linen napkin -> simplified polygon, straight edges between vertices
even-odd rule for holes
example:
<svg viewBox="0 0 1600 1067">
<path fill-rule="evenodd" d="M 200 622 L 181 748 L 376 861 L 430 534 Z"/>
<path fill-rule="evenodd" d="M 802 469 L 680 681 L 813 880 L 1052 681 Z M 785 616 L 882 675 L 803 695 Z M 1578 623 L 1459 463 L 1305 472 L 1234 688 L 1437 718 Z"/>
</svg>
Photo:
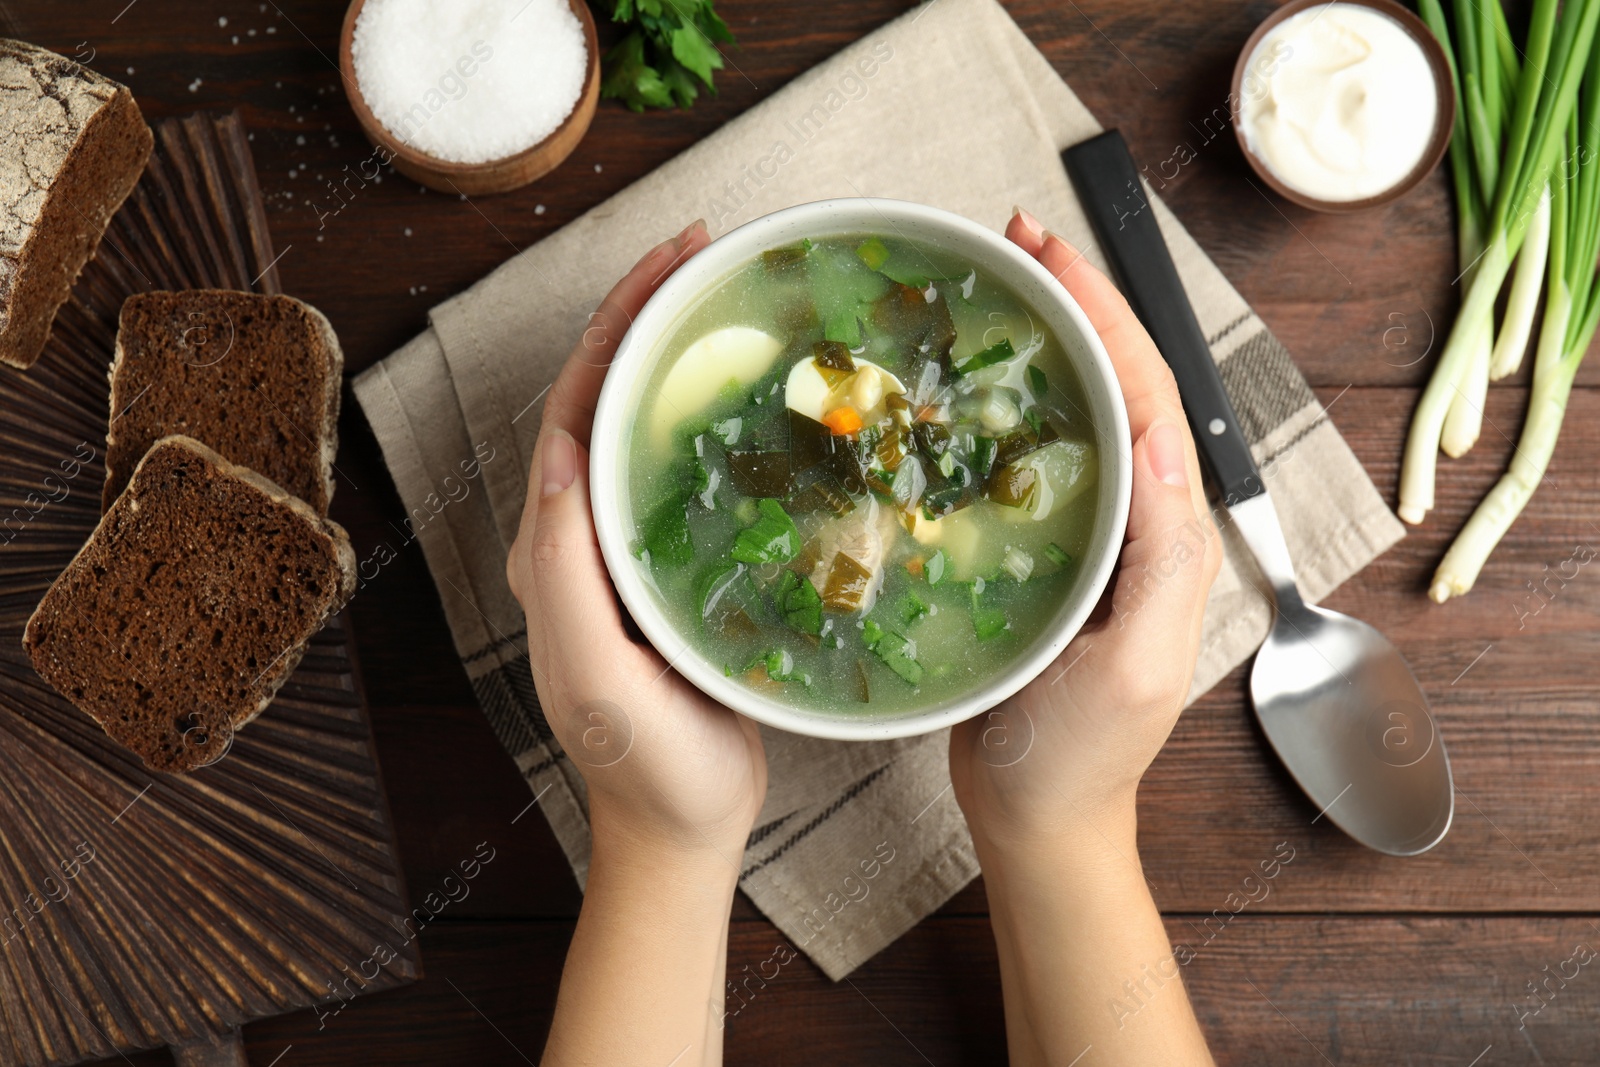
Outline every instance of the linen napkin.
<svg viewBox="0 0 1600 1067">
<path fill-rule="evenodd" d="M 527 780 L 582 883 L 590 847 L 583 780 L 549 734 L 532 685 L 522 615 L 503 581 L 504 560 L 520 516 L 542 397 L 602 295 L 647 247 L 702 214 L 714 235 L 780 207 L 834 196 L 871 195 L 931 203 L 1001 230 L 1018 202 L 1103 264 L 1059 160 L 1060 149 L 1101 132 L 1098 123 L 994 0 L 932 0 L 850 46 L 677 158 L 431 311 L 431 328 L 355 380 L 355 393 L 375 431 L 436 581 L 457 648 L 488 719 Z M 832 979 L 843 977 L 938 907 L 979 873 L 969 835 L 949 792 L 945 734 L 885 743 L 832 743 L 765 730 L 771 785 L 739 882 L 751 900 Z M 1403 536 L 1402 531 L 1281 345 L 1160 201 L 1149 195 L 1251 446 L 1263 467 L 1306 595 L 1318 600 Z M 1225 530 L 1227 561 L 1211 593 L 1191 700 L 1251 654 L 1265 637 L 1271 614 L 1243 545 Z"/>
</svg>

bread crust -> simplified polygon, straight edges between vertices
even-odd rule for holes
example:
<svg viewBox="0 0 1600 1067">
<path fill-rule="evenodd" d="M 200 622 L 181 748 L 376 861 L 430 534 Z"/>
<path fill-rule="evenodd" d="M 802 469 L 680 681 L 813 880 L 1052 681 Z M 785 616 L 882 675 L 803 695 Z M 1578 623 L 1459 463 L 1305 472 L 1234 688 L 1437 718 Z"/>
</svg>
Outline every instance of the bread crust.
<svg viewBox="0 0 1600 1067">
<path fill-rule="evenodd" d="M 31 366 L 42 352 L 58 309 L 68 298 L 76 278 L 98 246 L 113 215 L 134 188 L 153 149 L 153 136 L 128 88 L 59 55 L 23 42 L 0 39 L 0 361 L 22 368 Z"/>
</svg>

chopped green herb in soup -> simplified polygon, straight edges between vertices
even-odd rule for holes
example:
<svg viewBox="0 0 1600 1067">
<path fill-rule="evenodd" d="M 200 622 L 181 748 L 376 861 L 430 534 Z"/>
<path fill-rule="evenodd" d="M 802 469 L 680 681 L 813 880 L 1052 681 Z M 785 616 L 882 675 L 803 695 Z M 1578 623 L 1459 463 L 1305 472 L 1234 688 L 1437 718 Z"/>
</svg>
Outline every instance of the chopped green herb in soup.
<svg viewBox="0 0 1600 1067">
<path fill-rule="evenodd" d="M 1095 520 L 1098 460 L 1082 387 L 1058 342 L 1014 295 L 964 264 L 908 241 L 865 235 L 800 243 L 766 252 L 708 293 L 670 333 L 634 424 L 628 489 L 636 526 L 634 548 L 684 635 L 730 675 L 805 708 L 894 714 L 960 695 L 1002 673 L 1050 621 L 1074 579 Z"/>
</svg>

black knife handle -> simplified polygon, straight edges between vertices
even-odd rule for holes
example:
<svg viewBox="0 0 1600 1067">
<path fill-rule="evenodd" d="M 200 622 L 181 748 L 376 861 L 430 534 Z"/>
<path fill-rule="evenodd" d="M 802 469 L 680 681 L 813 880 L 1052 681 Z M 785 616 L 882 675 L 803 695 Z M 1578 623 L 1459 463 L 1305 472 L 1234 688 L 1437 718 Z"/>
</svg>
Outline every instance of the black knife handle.
<svg viewBox="0 0 1600 1067">
<path fill-rule="evenodd" d="M 1199 450 L 1229 505 L 1260 494 L 1265 487 L 1161 232 L 1127 145 L 1118 131 L 1112 130 L 1063 151 L 1063 161 L 1122 291 L 1171 368 Z"/>
</svg>

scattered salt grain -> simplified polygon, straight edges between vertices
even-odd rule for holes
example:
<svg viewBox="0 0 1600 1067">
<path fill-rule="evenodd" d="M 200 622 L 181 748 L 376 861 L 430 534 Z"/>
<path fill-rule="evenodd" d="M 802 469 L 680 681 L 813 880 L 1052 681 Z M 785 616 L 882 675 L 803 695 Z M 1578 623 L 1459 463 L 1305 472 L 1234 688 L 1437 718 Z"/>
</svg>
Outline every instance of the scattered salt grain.
<svg viewBox="0 0 1600 1067">
<path fill-rule="evenodd" d="M 219 28 L 225 28 L 228 24 L 228 19 L 224 16 L 219 16 L 217 21 Z"/>
<path fill-rule="evenodd" d="M 594 170 L 597 174 L 602 172 L 602 165 L 598 163 L 594 165 Z"/>
<path fill-rule="evenodd" d="M 196 77 L 193 82 L 188 85 L 188 90 L 192 93 L 198 92 L 198 90 L 202 84 L 201 78 Z"/>
<path fill-rule="evenodd" d="M 265 31 L 268 34 L 276 34 L 276 26 L 268 26 Z"/>
<path fill-rule="evenodd" d="M 404 235 L 407 237 L 411 237 L 413 234 L 413 229 L 407 226 L 404 230 Z"/>
<path fill-rule="evenodd" d="M 534 211 L 536 215 L 543 215 L 546 211 L 546 206 L 542 204 L 535 205 Z"/>
<path fill-rule="evenodd" d="M 126 68 L 126 73 L 130 76 L 134 74 L 135 68 L 131 66 Z"/>
<path fill-rule="evenodd" d="M 359 88 L 377 120 L 399 140 L 437 158 L 457 162 L 485 162 L 509 156 L 536 145 L 560 126 L 576 105 L 588 74 L 585 35 L 567 0 L 460 0 L 446 5 L 429 0 L 367 0 L 353 30 L 352 59 Z"/>
</svg>

